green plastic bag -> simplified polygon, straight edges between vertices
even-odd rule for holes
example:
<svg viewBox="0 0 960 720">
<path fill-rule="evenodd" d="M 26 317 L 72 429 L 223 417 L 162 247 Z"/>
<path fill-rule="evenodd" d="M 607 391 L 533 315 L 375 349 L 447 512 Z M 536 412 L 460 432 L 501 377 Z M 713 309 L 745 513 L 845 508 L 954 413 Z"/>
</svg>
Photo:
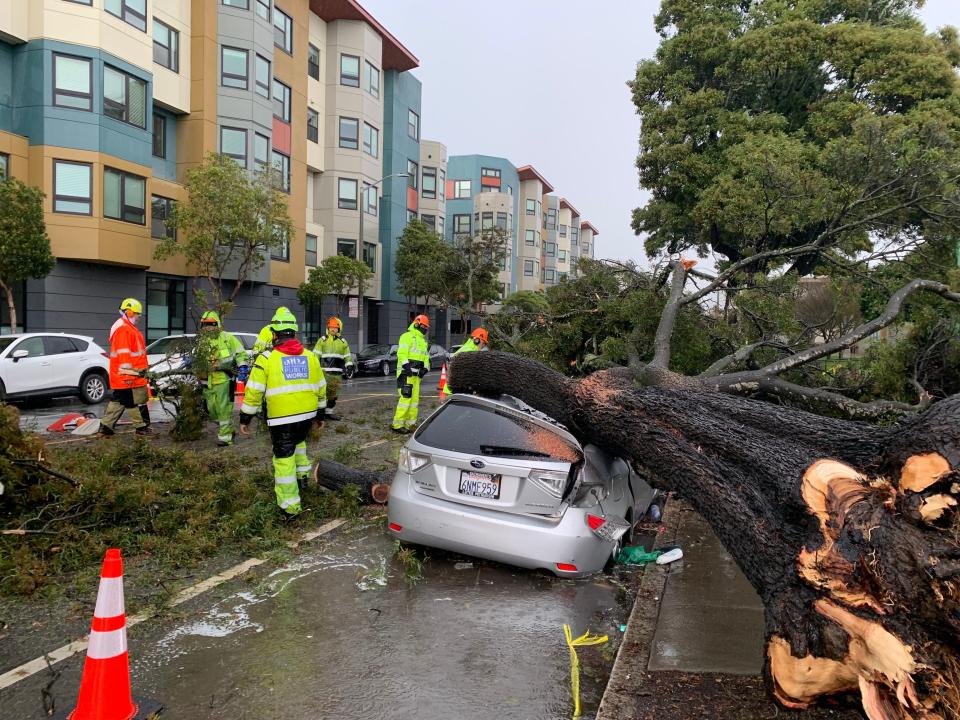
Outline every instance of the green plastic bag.
<svg viewBox="0 0 960 720">
<path fill-rule="evenodd" d="M 623 547 L 616 559 L 616 564 L 633 565 L 644 565 L 655 561 L 663 552 L 659 550 L 648 552 L 641 546 Z"/>
</svg>

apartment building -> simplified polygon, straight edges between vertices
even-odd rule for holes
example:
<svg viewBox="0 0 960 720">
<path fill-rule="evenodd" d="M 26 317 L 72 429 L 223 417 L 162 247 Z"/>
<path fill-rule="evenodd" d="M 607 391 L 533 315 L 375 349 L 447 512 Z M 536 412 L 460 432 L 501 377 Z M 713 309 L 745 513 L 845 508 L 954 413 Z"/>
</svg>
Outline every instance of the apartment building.
<svg viewBox="0 0 960 720">
<path fill-rule="evenodd" d="M 272 256 L 240 296 L 229 324 L 236 330 L 257 330 L 281 303 L 300 309 L 294 293 L 313 265 L 335 252 L 365 261 L 375 273 L 367 298 L 344 319 L 349 336 L 367 343 L 394 334 L 390 314 L 399 315 L 392 279 L 392 247 L 411 211 L 416 214 L 420 173 L 389 177 L 422 165 L 420 134 L 420 84 L 410 73 L 418 59 L 354 0 L 10 0 L 0 3 L 0 171 L 44 189 L 46 223 L 57 265 L 48 278 L 25 282 L 18 300 L 28 330 L 54 329 L 86 333 L 103 340 L 123 296 L 144 298 L 148 338 L 192 330 L 192 274 L 180 258 L 157 263 L 153 257 L 157 241 L 170 231 L 164 222 L 174 204 L 184 199 L 183 178 L 208 152 L 221 151 L 252 171 L 270 164 L 279 171 L 294 230 L 284 248 Z M 306 328 L 319 328 L 327 306 L 305 314 Z M 443 146 L 424 143 L 430 157 L 446 156 Z"/>
<path fill-rule="evenodd" d="M 555 194 L 552 186 L 533 165 L 515 166 L 505 158 L 483 155 L 458 155 L 449 158 L 447 180 L 447 225 L 444 235 L 451 243 L 457 235 L 477 233 L 487 228 L 498 227 L 508 231 L 511 252 L 500 273 L 501 292 L 503 296 L 518 290 L 538 291 L 563 281 L 575 273 L 575 259 L 594 256 L 594 238 L 598 233 L 590 223 L 582 220 L 579 211 L 566 199 Z"/>
</svg>

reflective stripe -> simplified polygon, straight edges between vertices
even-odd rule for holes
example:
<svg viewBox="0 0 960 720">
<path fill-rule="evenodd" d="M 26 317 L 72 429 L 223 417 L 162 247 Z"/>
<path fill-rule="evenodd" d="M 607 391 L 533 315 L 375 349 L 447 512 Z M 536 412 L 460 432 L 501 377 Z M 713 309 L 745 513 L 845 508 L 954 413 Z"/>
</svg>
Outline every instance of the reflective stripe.
<svg viewBox="0 0 960 720">
<path fill-rule="evenodd" d="M 245 402 L 241 405 L 240 412 L 249 415 L 254 415 L 259 412 L 259 408 L 255 406 L 249 405 Z"/>
<path fill-rule="evenodd" d="M 130 352 L 130 356 L 133 357 L 139 357 L 144 355 L 146 351 L 138 351 L 136 352 Z"/>
<path fill-rule="evenodd" d="M 106 632 L 90 631 L 87 657 L 91 659 L 109 659 L 121 655 L 127 651 L 127 641 L 125 628 Z"/>
<path fill-rule="evenodd" d="M 265 383 L 258 382 L 254 381 L 248 381 L 246 384 L 246 388 L 261 391 L 265 391 L 266 387 Z"/>
<path fill-rule="evenodd" d="M 259 355 L 265 359 L 269 358 L 272 352 L 272 351 L 268 349 L 263 351 L 263 352 Z"/>
<path fill-rule="evenodd" d="M 306 465 L 304 466 L 297 466 L 297 472 L 300 473 L 309 473 L 312 469 L 312 465 Z"/>
<path fill-rule="evenodd" d="M 321 353 L 321 358 L 334 358 L 343 359 L 349 356 L 347 353 Z"/>
<path fill-rule="evenodd" d="M 315 384 L 303 383 L 301 384 L 292 384 L 268 389 L 265 393 L 265 397 L 273 397 L 277 395 L 308 391 L 317 392 L 326 384 Z"/>
<path fill-rule="evenodd" d="M 297 479 L 295 475 L 290 476 L 283 476 L 275 477 L 275 484 L 278 485 L 297 484 Z"/>
<path fill-rule="evenodd" d="M 124 614 L 123 580 L 121 576 L 112 578 L 101 578 L 94 613 L 96 618 L 110 618 Z"/>
<path fill-rule="evenodd" d="M 300 504 L 300 499 L 298 495 L 296 498 L 282 501 L 280 504 L 280 508 L 285 510 L 289 507 Z"/>
<path fill-rule="evenodd" d="M 111 352 L 111 357 L 117 357 L 121 354 L 125 353 L 128 354 L 132 354 L 129 348 L 124 347 L 122 348 L 118 348 L 114 351 Z"/>
<path fill-rule="evenodd" d="M 324 367 L 322 371 L 326 374 L 341 374 L 344 372 L 343 368 L 331 367 L 328 368 Z"/>
<path fill-rule="evenodd" d="M 313 411 L 305 413 L 277 418 L 268 418 L 267 423 L 268 426 L 274 426 L 299 422 L 315 418 L 317 413 Z"/>
<path fill-rule="evenodd" d="M 326 399 L 318 402 L 318 409 L 326 409 L 327 405 Z"/>
</svg>

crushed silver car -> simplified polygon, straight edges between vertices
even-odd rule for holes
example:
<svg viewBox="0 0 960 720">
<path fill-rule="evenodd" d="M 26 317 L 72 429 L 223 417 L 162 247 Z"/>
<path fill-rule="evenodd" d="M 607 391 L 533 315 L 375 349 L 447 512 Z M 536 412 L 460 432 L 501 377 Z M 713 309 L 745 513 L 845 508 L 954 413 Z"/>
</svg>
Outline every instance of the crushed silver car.
<svg viewBox="0 0 960 720">
<path fill-rule="evenodd" d="M 582 446 L 563 426 L 509 395 L 497 400 L 467 395 L 454 395 L 426 420 L 401 450 L 398 469 L 391 489 L 388 507 L 388 533 L 404 542 L 434 547 L 527 568 L 541 568 L 565 577 L 582 577 L 599 571 L 610 564 L 630 537 L 633 523 L 645 514 L 655 492 L 625 461 L 593 445 Z"/>
</svg>

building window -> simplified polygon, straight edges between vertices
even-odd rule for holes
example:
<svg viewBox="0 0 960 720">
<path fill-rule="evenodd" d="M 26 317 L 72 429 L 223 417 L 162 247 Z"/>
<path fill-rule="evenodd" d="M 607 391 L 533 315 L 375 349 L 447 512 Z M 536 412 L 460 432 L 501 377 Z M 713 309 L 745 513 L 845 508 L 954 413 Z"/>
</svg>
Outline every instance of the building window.
<svg viewBox="0 0 960 720">
<path fill-rule="evenodd" d="M 590 244 L 588 243 L 583 243 L 582 248 L 582 254 L 586 256 L 590 256 Z"/>
<path fill-rule="evenodd" d="M 543 223 L 544 228 L 550 230 L 556 230 L 557 224 L 557 208 L 548 208 L 544 214 Z"/>
<path fill-rule="evenodd" d="M 412 110 L 408 109 L 408 136 L 415 140 L 419 141 L 420 137 L 420 119 L 418 114 Z"/>
<path fill-rule="evenodd" d="M 508 218 L 507 213 L 503 212 L 497 212 L 496 223 L 496 227 L 501 230 L 506 231 L 508 230 Z"/>
<path fill-rule="evenodd" d="M 273 229 L 274 240 L 280 241 L 272 246 L 270 258 L 274 260 L 289 262 L 290 258 L 290 243 L 289 234 L 285 229 L 275 225 Z"/>
<path fill-rule="evenodd" d="M 536 246 L 536 239 L 534 230 L 527 229 L 525 232 L 525 244 L 529 246 Z"/>
<path fill-rule="evenodd" d="M 0 179 L 4 179 L 8 176 L 9 170 L 9 155 L 0 152 Z"/>
<path fill-rule="evenodd" d="M 567 225 L 563 224 L 559 225 L 559 236 L 562 237 L 567 237 Z"/>
<path fill-rule="evenodd" d="M 309 142 L 318 143 L 319 135 L 319 114 L 315 111 L 308 108 L 307 115 L 307 135 Z"/>
<path fill-rule="evenodd" d="M 104 217 L 142 225 L 146 224 L 145 198 L 146 178 L 110 168 L 104 168 L 103 191 Z"/>
<path fill-rule="evenodd" d="M 562 262 L 566 262 L 567 258 L 567 251 L 563 249 L 559 249 L 561 250 L 558 250 L 558 261 Z"/>
<path fill-rule="evenodd" d="M 273 79 L 273 95 L 274 115 L 285 122 L 290 122 L 291 114 L 291 91 L 289 87 L 275 78 Z"/>
<path fill-rule="evenodd" d="M 545 282 L 555 283 L 555 271 L 551 269 L 547 269 L 545 272 Z"/>
<path fill-rule="evenodd" d="M 454 180 L 454 199 L 470 198 L 472 194 L 471 187 L 471 180 Z"/>
<path fill-rule="evenodd" d="M 376 273 L 376 245 L 372 243 L 364 242 L 362 244 L 362 260 L 372 272 Z"/>
<path fill-rule="evenodd" d="M 88 6 L 92 6 L 92 0 L 66 0 L 66 1 L 74 3 Z"/>
<path fill-rule="evenodd" d="M 574 246 L 579 243 L 579 229 L 575 225 L 571 225 L 570 230 L 571 245 Z"/>
<path fill-rule="evenodd" d="M 255 0 L 255 11 L 258 16 L 269 22 L 270 20 L 270 0 Z"/>
<path fill-rule="evenodd" d="M 508 195 L 512 196 L 513 194 L 513 190 L 512 186 L 508 185 L 505 186 L 505 191 Z"/>
<path fill-rule="evenodd" d="M 291 191 L 290 157 L 274 149 L 272 152 L 272 162 L 273 168 L 279 176 L 279 189 L 286 193 Z"/>
<path fill-rule="evenodd" d="M 337 254 L 345 257 L 356 258 L 356 240 L 339 238 L 337 240 Z"/>
<path fill-rule="evenodd" d="M 244 129 L 225 127 L 221 127 L 220 132 L 220 152 L 225 155 L 234 159 L 243 167 L 247 168 L 247 131 Z"/>
<path fill-rule="evenodd" d="M 364 207 L 367 214 L 375 216 L 378 214 L 378 199 L 377 188 L 364 182 Z"/>
<path fill-rule="evenodd" d="M 484 230 L 492 230 L 494 226 L 494 216 L 493 212 L 482 212 L 481 229 Z"/>
<path fill-rule="evenodd" d="M 492 168 L 481 168 L 481 176 L 486 177 L 495 178 L 499 180 L 501 177 L 501 170 Z"/>
<path fill-rule="evenodd" d="M 545 253 L 547 257 L 555 257 L 556 253 L 556 243 L 550 242 L 545 243 Z"/>
<path fill-rule="evenodd" d="M 146 341 L 149 343 L 169 335 L 184 334 L 186 329 L 186 280 L 179 278 L 147 277 L 146 304 Z"/>
<path fill-rule="evenodd" d="M 536 209 L 537 201 L 533 199 L 528 199 L 525 201 L 526 213 L 528 215 L 536 215 Z"/>
<path fill-rule="evenodd" d="M 254 169 L 259 172 L 264 172 L 268 166 L 270 155 L 270 141 L 268 137 L 255 132 L 254 139 L 253 155 L 254 165 Z"/>
<path fill-rule="evenodd" d="M 356 179 L 344 178 L 338 178 L 338 208 L 342 209 L 353 210 L 357 210 L 357 204 L 358 184 Z"/>
<path fill-rule="evenodd" d="M 352 55 L 342 54 L 340 58 L 340 84 L 346 86 L 360 88 L 360 58 Z"/>
<path fill-rule="evenodd" d="M 436 168 L 428 167 L 424 166 L 422 170 L 422 194 L 424 198 L 432 199 L 436 199 L 437 181 L 437 173 Z"/>
<path fill-rule="evenodd" d="M 146 84 L 143 80 L 127 74 L 108 66 L 104 66 L 104 86 L 103 115 L 146 129 Z"/>
<path fill-rule="evenodd" d="M 53 95 L 53 102 L 55 106 L 92 111 L 92 62 L 88 59 L 58 54 L 54 54 Z"/>
<path fill-rule="evenodd" d="M 154 112 L 153 119 L 152 152 L 153 156 L 163 159 L 167 157 L 166 140 L 166 118 Z"/>
<path fill-rule="evenodd" d="M 274 39 L 275 45 L 289 54 L 293 55 L 293 24 L 291 18 L 275 6 L 274 9 Z"/>
<path fill-rule="evenodd" d="M 367 154 L 374 158 L 378 158 L 379 154 L 379 130 L 371 125 L 364 123 L 363 151 Z"/>
<path fill-rule="evenodd" d="M 92 166 L 87 163 L 80 163 L 68 161 L 54 160 L 54 184 L 53 188 L 54 198 L 54 212 L 87 215 L 92 215 Z"/>
<path fill-rule="evenodd" d="M 418 219 L 417 216 L 417 212 L 412 210 L 407 209 L 407 219 L 406 224 L 408 225 L 414 221 Z"/>
<path fill-rule="evenodd" d="M 359 146 L 359 120 L 354 118 L 341 117 L 339 120 L 339 147 L 343 148 L 356 150 Z"/>
<path fill-rule="evenodd" d="M 112 14 L 121 19 L 125 22 L 142 31 L 146 32 L 146 0 L 105 0 L 105 8 L 108 13 Z"/>
<path fill-rule="evenodd" d="M 454 222 L 453 231 L 455 235 L 469 235 L 471 232 L 471 218 L 469 214 L 454 214 Z"/>
<path fill-rule="evenodd" d="M 533 260 L 524 260 L 524 276 L 530 277 L 534 276 L 535 269 L 535 265 Z"/>
<path fill-rule="evenodd" d="M 440 169 L 438 174 L 439 196 L 440 200 L 445 200 L 446 192 L 446 177 L 444 169 Z"/>
<path fill-rule="evenodd" d="M 248 10 L 249 8 L 248 0 L 222 0 L 222 4 L 225 5 L 238 8 L 245 10 Z"/>
<path fill-rule="evenodd" d="M 317 249 L 318 243 L 318 237 L 307 233 L 305 243 L 305 265 L 309 267 L 316 267 L 318 259 Z"/>
<path fill-rule="evenodd" d="M 260 95 L 269 99 L 271 94 L 271 64 L 269 60 L 257 54 L 255 57 L 255 92 Z"/>
<path fill-rule="evenodd" d="M 175 72 L 179 72 L 179 32 L 155 18 L 153 22 L 153 58 L 154 62 Z"/>
<path fill-rule="evenodd" d="M 419 187 L 419 168 L 418 163 L 408 159 L 407 164 L 407 183 L 408 187 L 416 191 Z"/>
<path fill-rule="evenodd" d="M 170 238 L 175 240 L 176 236 L 176 229 L 172 225 L 168 225 L 167 221 L 171 218 L 174 205 L 174 201 L 168 198 L 157 196 L 155 195 L 151 197 L 151 237 L 158 239 Z"/>
<path fill-rule="evenodd" d="M 428 214 L 421 214 L 420 219 L 431 231 L 436 232 L 436 216 Z"/>
<path fill-rule="evenodd" d="M 308 75 L 314 79 L 319 81 L 320 77 L 320 53 L 318 48 L 311 44 L 308 44 Z"/>
<path fill-rule="evenodd" d="M 241 89 L 248 89 L 248 50 L 221 46 L 221 85 Z"/>
<path fill-rule="evenodd" d="M 374 97 L 379 99 L 380 95 L 380 70 L 370 63 L 366 61 L 367 73 L 367 92 Z"/>
</svg>

